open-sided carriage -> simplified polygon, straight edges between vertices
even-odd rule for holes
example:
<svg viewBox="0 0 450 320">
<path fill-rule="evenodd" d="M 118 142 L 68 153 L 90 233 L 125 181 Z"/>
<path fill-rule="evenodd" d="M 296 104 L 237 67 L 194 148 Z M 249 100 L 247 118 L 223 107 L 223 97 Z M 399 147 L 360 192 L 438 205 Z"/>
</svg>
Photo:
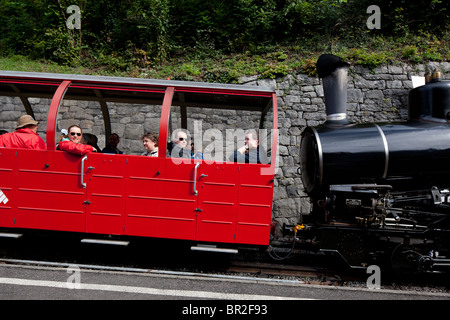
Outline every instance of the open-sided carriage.
<svg viewBox="0 0 450 320">
<path fill-rule="evenodd" d="M 200 243 L 214 243 L 268 245 L 271 227 L 274 178 L 277 142 L 277 99 L 274 90 L 256 86 L 226 85 L 178 81 L 0 71 L 0 96 L 10 97 L 10 103 L 22 101 L 25 113 L 35 116 L 29 98 L 49 99 L 45 136 L 47 150 L 39 150 L 0 148 L 0 189 L 3 194 L 0 206 L 0 228 L 12 232 L 34 229 L 72 232 L 94 236 L 107 235 L 164 238 L 190 240 Z M 97 153 L 79 156 L 55 149 L 62 128 L 58 126 L 63 100 L 97 102 L 102 115 L 106 140 L 113 131 L 114 125 L 111 120 L 110 107 L 122 104 L 128 108 L 145 108 L 155 106 L 159 110 L 158 128 L 148 128 L 156 131 L 159 136 L 159 157 L 151 157 L 129 154 L 116 155 Z M 232 120 L 234 112 L 250 112 L 259 123 L 257 129 L 266 129 L 269 139 L 265 149 L 269 154 L 269 163 L 237 163 L 230 161 L 221 146 L 235 146 L 240 138 L 236 133 L 241 128 L 209 126 L 213 132 L 224 137 L 222 141 L 216 136 L 209 148 L 216 149 L 203 159 L 178 159 L 171 157 L 168 148 L 172 133 L 177 129 L 186 129 L 196 116 L 204 114 L 208 110 L 226 110 L 220 114 Z M 201 144 L 205 134 L 196 126 L 193 134 L 196 144 Z M 178 120 L 173 125 L 174 111 Z"/>
</svg>

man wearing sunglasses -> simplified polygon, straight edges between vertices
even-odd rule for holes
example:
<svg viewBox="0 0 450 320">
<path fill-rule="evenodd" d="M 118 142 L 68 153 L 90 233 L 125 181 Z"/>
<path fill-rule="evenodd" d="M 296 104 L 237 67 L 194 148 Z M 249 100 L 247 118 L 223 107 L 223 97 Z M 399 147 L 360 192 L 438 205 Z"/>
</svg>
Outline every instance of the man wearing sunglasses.
<svg viewBox="0 0 450 320">
<path fill-rule="evenodd" d="M 73 154 L 82 155 L 92 152 L 96 152 L 97 151 L 93 146 L 87 145 L 81 143 L 82 139 L 82 131 L 80 127 L 75 125 L 73 125 L 68 128 L 68 136 L 69 140 L 64 140 L 59 143 L 57 149 L 68 152 Z"/>
<path fill-rule="evenodd" d="M 187 135 L 184 131 L 180 130 L 175 133 L 175 137 L 173 141 L 172 151 L 171 149 L 170 156 L 173 158 L 184 158 L 191 159 L 191 152 L 190 150 L 186 148 L 188 143 L 187 139 Z"/>
</svg>

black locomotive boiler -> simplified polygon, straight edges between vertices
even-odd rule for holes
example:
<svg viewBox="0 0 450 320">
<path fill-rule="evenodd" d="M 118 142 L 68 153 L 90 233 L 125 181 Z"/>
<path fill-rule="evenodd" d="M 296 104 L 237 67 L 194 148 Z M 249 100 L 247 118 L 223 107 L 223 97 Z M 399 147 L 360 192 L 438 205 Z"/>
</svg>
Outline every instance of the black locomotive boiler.
<svg viewBox="0 0 450 320">
<path fill-rule="evenodd" d="M 307 127 L 302 134 L 300 165 L 303 184 L 313 203 L 313 214 L 304 217 L 305 223 L 304 234 L 312 230 L 321 251 L 339 256 L 353 267 L 387 263 L 397 269 L 439 270 L 450 266 L 450 81 L 441 80 L 438 73 L 424 85 L 410 90 L 408 98 L 408 120 L 400 123 L 373 123 L 357 124 L 349 122 L 346 115 L 347 83 L 347 72 L 349 65 L 334 55 L 322 55 L 317 62 L 318 75 L 322 78 L 327 117 L 326 123 L 319 127 Z"/>
</svg>

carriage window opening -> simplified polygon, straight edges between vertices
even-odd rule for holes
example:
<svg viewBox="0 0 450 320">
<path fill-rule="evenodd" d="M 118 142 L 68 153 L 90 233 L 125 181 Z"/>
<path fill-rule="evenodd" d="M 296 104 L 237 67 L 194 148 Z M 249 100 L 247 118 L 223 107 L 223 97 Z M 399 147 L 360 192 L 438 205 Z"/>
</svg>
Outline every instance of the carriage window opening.
<svg viewBox="0 0 450 320">
<path fill-rule="evenodd" d="M 260 128 L 262 111 L 258 110 L 239 110 L 238 99 L 235 106 L 227 101 L 227 96 L 214 95 L 214 100 L 221 102 L 216 106 L 211 100 L 209 104 L 201 107 L 191 106 L 171 106 L 170 122 L 168 129 L 168 145 L 172 146 L 179 130 L 187 133 L 187 142 L 186 147 L 192 151 L 192 156 L 200 152 L 203 160 L 217 162 L 228 162 L 232 161 L 235 151 L 246 145 L 246 135 L 250 132 L 256 133 L 263 160 L 259 163 L 269 164 L 272 139 L 272 118 L 273 114 L 271 111 L 264 113 L 262 129 Z M 256 157 L 255 160 L 249 163 L 256 163 Z"/>
<path fill-rule="evenodd" d="M 272 150 L 273 135 L 276 134 L 273 130 L 273 112 L 271 108 L 264 116 L 263 114 L 263 122 L 262 126 L 259 130 L 259 135 L 260 145 L 264 146 L 267 152 L 267 155 L 270 160 L 271 156 Z M 299 145 L 299 140 L 298 143 Z"/>
<path fill-rule="evenodd" d="M 2 119 L 6 119 L 0 125 L 0 130 L 4 130 L 8 132 L 13 132 L 17 126 L 17 120 L 20 116 L 28 114 L 32 116 L 35 120 L 39 122 L 39 126 L 37 132 L 42 139 L 47 143 L 46 138 L 47 115 L 51 100 L 51 99 L 57 87 L 56 85 L 30 85 L 20 82 L 0 83 L 0 111 L 2 114 Z"/>
<path fill-rule="evenodd" d="M 69 88 L 59 108 L 55 138 L 57 143 L 61 136 L 61 130 L 66 129 L 71 125 L 77 125 L 81 127 L 84 133 L 93 134 L 98 138 L 97 146 L 102 150 L 109 145 L 109 135 L 116 134 L 119 138 L 117 149 L 127 155 L 140 155 L 145 151 L 142 141 L 142 136 L 147 132 L 159 132 L 160 119 L 164 95 L 164 91 L 156 92 L 143 92 L 130 90 L 94 89 L 74 87 Z"/>
</svg>

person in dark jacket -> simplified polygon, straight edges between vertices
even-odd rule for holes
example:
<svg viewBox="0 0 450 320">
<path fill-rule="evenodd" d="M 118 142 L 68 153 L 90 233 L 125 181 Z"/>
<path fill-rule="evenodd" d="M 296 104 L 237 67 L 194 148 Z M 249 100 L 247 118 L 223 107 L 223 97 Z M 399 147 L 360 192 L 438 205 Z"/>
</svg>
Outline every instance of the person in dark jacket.
<svg viewBox="0 0 450 320">
<path fill-rule="evenodd" d="M 253 131 L 250 132 L 245 135 L 245 142 L 244 146 L 235 151 L 234 154 L 231 155 L 229 160 L 233 162 L 256 164 L 261 164 L 259 163 L 268 164 L 270 159 L 268 159 L 265 151 L 259 145 L 259 141 L 257 133 Z"/>
<path fill-rule="evenodd" d="M 37 134 L 38 124 L 40 124 L 29 115 L 24 115 L 19 117 L 17 126 L 14 132 L 4 134 L 0 136 L 0 147 L 13 148 L 18 148 L 37 149 L 44 150 L 46 149 L 46 145 L 43 139 Z"/>
<path fill-rule="evenodd" d="M 98 139 L 96 135 L 89 133 L 83 133 L 82 138 L 82 143 L 94 147 L 94 149 L 101 153 L 101 149 L 98 145 Z"/>
<path fill-rule="evenodd" d="M 118 145 L 120 141 L 120 138 L 118 134 L 114 133 L 112 133 L 109 137 L 107 146 L 101 151 L 104 153 L 119 154 L 123 154 L 123 152 L 117 148 Z"/>
</svg>

